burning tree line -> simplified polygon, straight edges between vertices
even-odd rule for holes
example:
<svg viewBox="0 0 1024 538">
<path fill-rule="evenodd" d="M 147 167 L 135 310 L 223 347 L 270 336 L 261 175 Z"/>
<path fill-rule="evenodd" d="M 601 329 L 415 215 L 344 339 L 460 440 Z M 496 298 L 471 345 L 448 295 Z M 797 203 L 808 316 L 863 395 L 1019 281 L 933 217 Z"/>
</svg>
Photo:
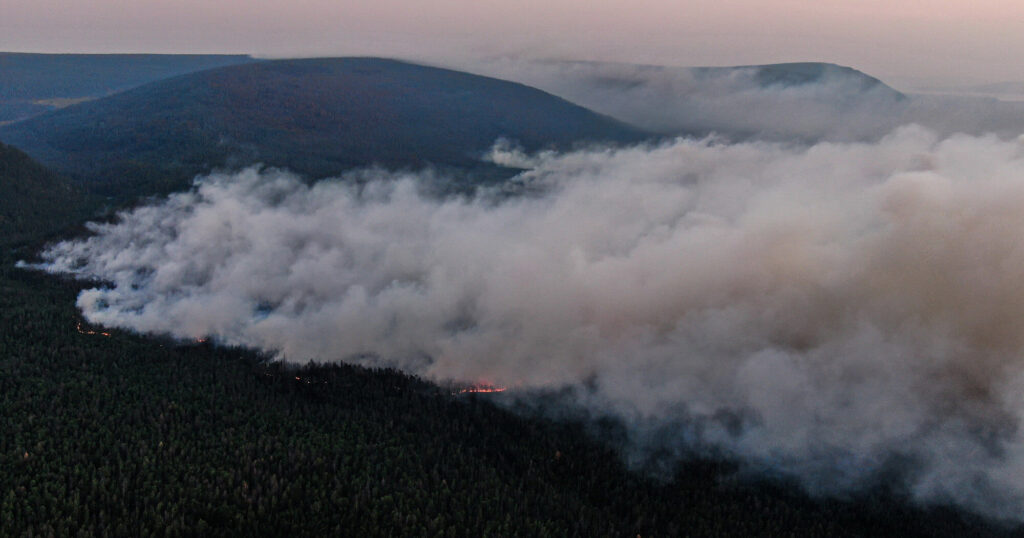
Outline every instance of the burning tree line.
<svg viewBox="0 0 1024 538">
<path fill-rule="evenodd" d="M 966 534 L 967 527 L 960 515 L 926 513 L 896 502 L 834 503 L 812 501 L 794 491 L 767 487 L 729 486 L 727 468 L 705 462 L 684 466 L 672 481 L 657 482 L 625 469 L 619 454 L 591 438 L 588 425 L 556 423 L 514 415 L 481 398 L 454 398 L 449 390 L 391 370 L 373 370 L 343 365 L 290 368 L 244 350 L 205 345 L 164 345 L 166 341 L 117 332 L 104 337 L 86 337 L 66 329 L 77 324 L 74 305 L 77 284 L 23 272 L 0 271 L 0 449 L 0 536 L 103 534 L 118 536 L 288 534 L 605 536 L 634 535 L 750 535 L 793 532 L 822 535 Z"/>
</svg>

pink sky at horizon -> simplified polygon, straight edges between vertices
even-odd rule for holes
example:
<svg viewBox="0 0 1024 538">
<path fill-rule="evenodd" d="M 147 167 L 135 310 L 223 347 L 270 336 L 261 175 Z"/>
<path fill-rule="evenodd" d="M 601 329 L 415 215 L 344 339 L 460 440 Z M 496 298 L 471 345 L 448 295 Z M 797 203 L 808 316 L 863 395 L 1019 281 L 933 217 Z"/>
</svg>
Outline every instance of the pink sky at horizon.
<svg viewBox="0 0 1024 538">
<path fill-rule="evenodd" d="M 1018 58 L 1024 47 L 1024 2 L 1001 0 L 815 0 L 637 0 L 629 3 L 609 0 L 528 0 L 498 4 L 475 0 L 437 0 L 430 2 L 376 0 L 371 3 L 346 0 L 67 0 L 0 0 L 0 50 L 30 52 L 80 52 L 249 53 L 267 56 L 350 55 L 381 55 L 456 64 L 478 57 L 513 54 L 542 58 L 565 58 L 679 65 L 730 65 L 798 61 L 827 61 L 854 67 L 890 82 L 929 84 L 961 84 L 1024 80 L 1024 62 Z"/>
</svg>

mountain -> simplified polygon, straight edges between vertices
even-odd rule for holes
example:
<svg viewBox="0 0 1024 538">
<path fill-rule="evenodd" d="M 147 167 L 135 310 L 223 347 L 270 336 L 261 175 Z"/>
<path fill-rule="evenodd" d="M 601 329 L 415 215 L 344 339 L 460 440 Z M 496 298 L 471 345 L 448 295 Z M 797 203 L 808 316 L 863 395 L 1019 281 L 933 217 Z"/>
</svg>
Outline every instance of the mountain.
<svg viewBox="0 0 1024 538">
<path fill-rule="evenodd" d="M 101 97 L 157 80 L 206 69 L 255 61 L 252 57 L 241 55 L 171 55 L 149 54 L 45 54 L 0 52 L 0 124 L 14 122 L 58 108 Z"/>
<path fill-rule="evenodd" d="M 48 170 L 17 149 L 0 143 L 0 247 L 10 246 L 26 240 L 46 238 L 57 232 L 86 218 L 92 205 L 92 200 L 82 193 L 65 178 Z"/>
<path fill-rule="evenodd" d="M 657 480 L 629 471 L 616 453 L 590 436 L 585 425 L 518 416 L 493 404 L 486 395 L 458 395 L 392 371 L 333 365 L 293 370 L 248 351 L 205 344 L 184 344 L 85 325 L 73 303 L 82 284 L 0 265 L 0 461 L 0 536 L 572 536 L 1000 536 L 999 529 L 949 509 L 916 509 L 898 496 L 874 491 L 847 501 L 813 500 L 793 487 L 757 483 L 737 477 L 730 464 L 696 460 Z"/>
<path fill-rule="evenodd" d="M 834 64 L 818 62 L 787 63 L 725 67 L 700 67 L 692 69 L 698 76 L 708 78 L 733 76 L 739 71 L 749 71 L 759 86 L 763 88 L 778 87 L 795 87 L 816 84 L 834 83 L 841 86 L 846 92 L 855 93 L 877 90 L 881 90 L 894 99 L 899 99 L 904 97 L 900 92 L 888 86 L 880 80 L 856 69 Z"/>
<path fill-rule="evenodd" d="M 351 168 L 376 165 L 392 168 L 493 168 L 479 159 L 500 137 L 514 140 L 530 151 L 548 147 L 566 148 L 584 142 L 632 142 L 644 139 L 645 133 L 539 90 L 515 83 L 450 70 L 369 57 L 267 61 L 219 68 L 160 81 L 102 99 L 84 103 L 0 128 L 0 138 L 20 147 L 45 164 L 109 194 L 164 192 L 186 186 L 192 177 L 213 167 L 234 167 L 257 163 L 288 168 L 314 178 L 335 175 Z"/>
<path fill-rule="evenodd" d="M 486 74 L 512 79 L 547 91 L 593 110 L 649 131 L 667 135 L 705 136 L 713 133 L 734 140 L 757 138 L 762 139 L 810 142 L 822 140 L 838 141 L 871 140 L 883 136 L 899 123 L 911 100 L 878 79 L 850 67 L 814 62 L 720 67 L 687 67 L 606 62 L 558 61 L 525 61 L 512 59 L 495 61 L 480 67 Z"/>
<path fill-rule="evenodd" d="M 0 333 L 0 536 L 45 535 L 234 535 L 601 536 L 998 536 L 1011 532 L 946 507 L 917 508 L 899 492 L 872 490 L 845 500 L 812 499 L 794 486 L 744 478 L 729 461 L 694 460 L 656 479 L 628 470 L 614 447 L 622 431 L 606 420 L 554 422 L 533 415 L 521 416 L 492 404 L 487 395 L 459 394 L 392 371 L 337 365 L 292 369 L 245 350 L 201 343 L 184 343 L 86 325 L 74 305 L 79 290 L 91 285 L 12 267 L 23 253 L 7 250 L 11 238 L 38 241 L 79 220 L 91 204 L 72 181 L 43 167 L 15 148 L 0 144 Z M 288 137 L 309 128 L 301 121 L 240 101 L 217 110 L 241 114 L 234 123 L 215 117 L 208 122 L 244 131 L 244 120 L 278 116 L 284 133 L 268 130 L 268 136 Z M 138 149 L 149 136 L 157 139 L 149 157 L 160 158 L 159 142 L 188 129 L 153 134 L 138 125 L 132 140 L 110 132 L 115 119 L 131 126 L 130 109 L 103 119 L 100 131 Z M 577 113 L 629 141 L 640 134 L 535 91 L 512 85 L 568 117 Z M 546 126 L 541 120 L 521 123 L 507 119 L 527 144 L 548 145 L 556 128 L 524 133 L 525 126 Z M 166 113 L 154 125 L 202 125 L 197 116 Z M 261 97 L 268 89 L 256 85 L 254 101 L 269 107 L 294 87 Z M 118 155 L 116 147 L 86 145 L 79 155 Z M 377 101 L 360 98 L 365 108 L 391 110 Z M 430 85 L 418 77 L 404 76 L 419 91 Z M 279 106 L 295 113 L 303 108 L 286 101 Z M 52 114 L 57 118 L 98 101 Z M 479 120 L 469 125 L 485 132 L 488 123 Z M 561 143 L 575 143 L 571 129 Z M 226 90 L 211 83 L 210 94 Z M 435 75 L 464 80 L 450 72 Z"/>
</svg>

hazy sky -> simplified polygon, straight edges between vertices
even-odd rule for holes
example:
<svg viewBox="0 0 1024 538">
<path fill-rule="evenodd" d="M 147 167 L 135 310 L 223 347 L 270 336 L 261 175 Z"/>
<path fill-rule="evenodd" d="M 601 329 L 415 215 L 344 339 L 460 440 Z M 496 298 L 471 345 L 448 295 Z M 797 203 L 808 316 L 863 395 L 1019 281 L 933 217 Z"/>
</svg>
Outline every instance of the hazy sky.
<svg viewBox="0 0 1024 538">
<path fill-rule="evenodd" d="M 811 60 L 836 62 L 858 68 L 889 81 L 986 82 L 1024 79 L 1024 3 L 1017 0 L 669 0 L 520 0 L 512 3 L 483 0 L 373 0 L 0 0 L 0 50 L 54 52 L 242 52 L 269 55 L 305 55 L 380 54 L 437 60 L 468 56 L 522 53 L 541 57 L 601 59 L 682 65 L 719 65 Z"/>
</svg>

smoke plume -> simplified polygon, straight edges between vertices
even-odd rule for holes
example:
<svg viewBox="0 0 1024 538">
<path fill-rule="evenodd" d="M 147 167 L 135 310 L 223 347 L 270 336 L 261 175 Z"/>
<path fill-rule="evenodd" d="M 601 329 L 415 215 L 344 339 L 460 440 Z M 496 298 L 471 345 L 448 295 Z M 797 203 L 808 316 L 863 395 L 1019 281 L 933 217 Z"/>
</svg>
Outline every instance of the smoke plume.
<svg viewBox="0 0 1024 538">
<path fill-rule="evenodd" d="M 308 185 L 284 171 L 251 169 L 201 178 L 193 190 L 122 214 L 115 223 L 91 225 L 94 236 L 55 244 L 44 253 L 46 270 L 110 282 L 81 293 L 77 303 L 91 323 L 189 338 L 211 335 L 220 342 L 261 348 L 289 361 L 343 361 L 392 366 L 433 379 L 481 380 L 526 389 L 574 389 L 580 406 L 634 423 L 637 446 L 653 442 L 653 431 L 670 452 L 705 447 L 801 480 L 809 490 L 834 494 L 858 489 L 897 469 L 910 495 L 925 503 L 952 502 L 990 516 L 1019 519 L 1024 508 L 1024 220 L 1024 141 L 962 135 L 943 137 L 919 127 L 905 127 L 873 143 L 820 143 L 805 147 L 754 141 L 738 144 L 681 139 L 659 145 L 528 156 L 498 145 L 492 159 L 529 169 L 515 179 L 530 194 L 519 196 L 490 193 L 443 199 L 420 193 L 418 176 L 363 170 L 360 183 L 342 179 Z"/>
<path fill-rule="evenodd" d="M 459 64 L 463 68 L 528 84 L 649 131 L 674 135 L 705 135 L 711 132 L 735 140 L 752 139 L 818 141 L 877 141 L 901 125 L 918 124 L 942 135 L 996 133 L 1004 137 L 1014 137 L 1024 131 L 1024 103 L 1002 102 L 989 98 L 902 94 L 878 80 L 855 70 L 831 64 L 817 64 L 708 68 L 678 67 L 605 62 L 545 61 L 509 56 Z"/>
</svg>

